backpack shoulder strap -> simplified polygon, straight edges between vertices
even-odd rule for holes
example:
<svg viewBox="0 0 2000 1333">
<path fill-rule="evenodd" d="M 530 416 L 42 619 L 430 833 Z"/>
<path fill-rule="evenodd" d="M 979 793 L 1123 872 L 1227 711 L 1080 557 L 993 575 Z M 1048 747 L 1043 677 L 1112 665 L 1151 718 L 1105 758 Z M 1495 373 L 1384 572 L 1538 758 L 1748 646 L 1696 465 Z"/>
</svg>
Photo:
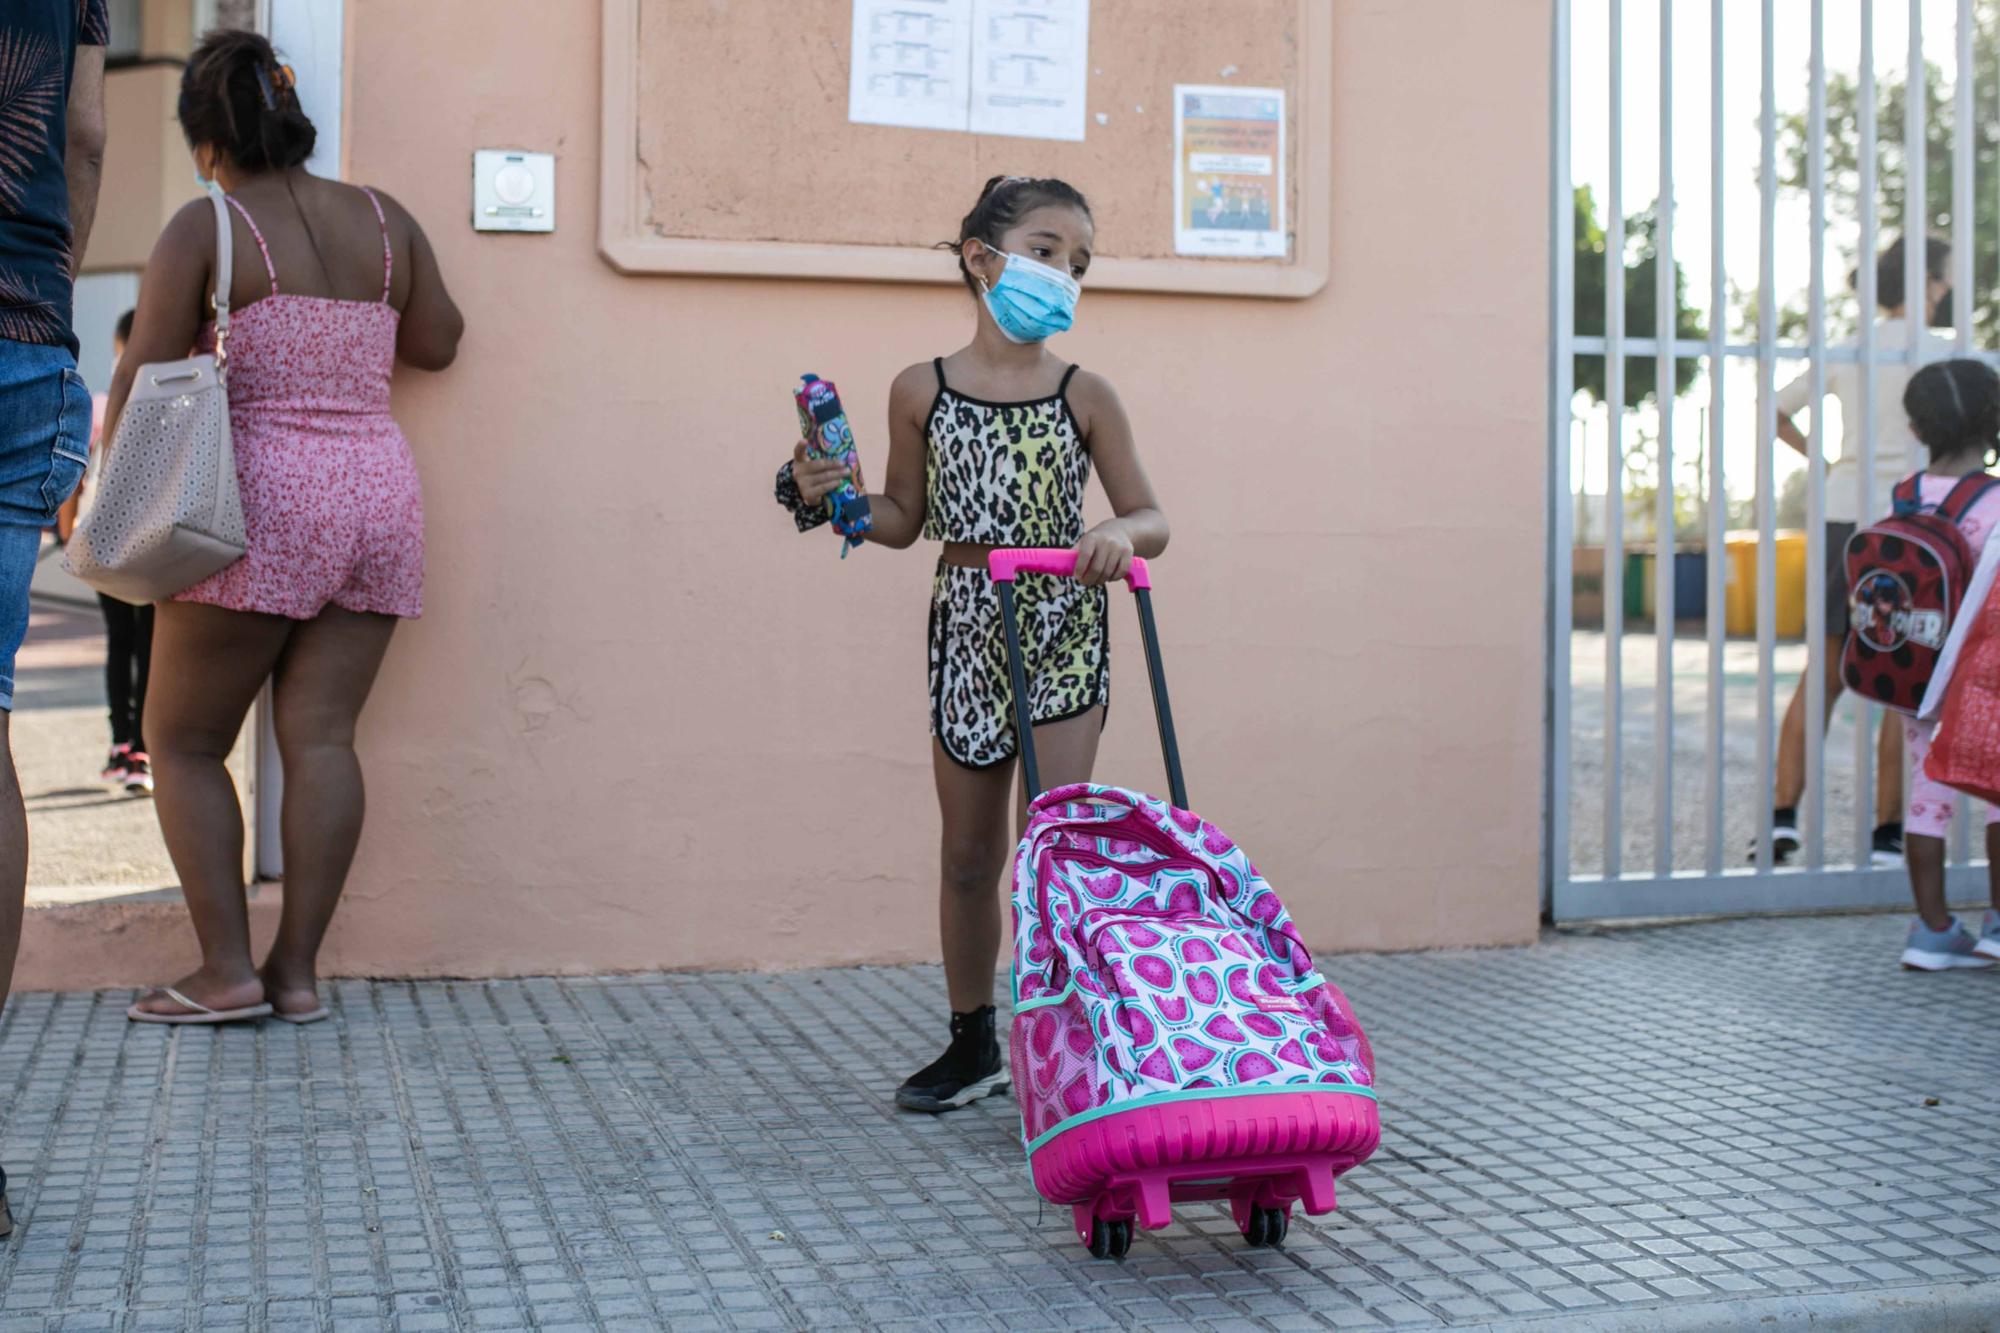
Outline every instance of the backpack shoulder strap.
<svg viewBox="0 0 2000 1333">
<path fill-rule="evenodd" d="M 1936 511 L 1942 516 L 1956 523 L 1996 485 L 2000 485 L 2000 478 L 1984 472 L 1978 472 L 1962 477 Z"/>
<path fill-rule="evenodd" d="M 1894 515 L 1907 517 L 1922 511 L 1921 491 L 1922 471 L 1903 478 L 1892 491 L 1893 503 L 1892 511 Z"/>
</svg>

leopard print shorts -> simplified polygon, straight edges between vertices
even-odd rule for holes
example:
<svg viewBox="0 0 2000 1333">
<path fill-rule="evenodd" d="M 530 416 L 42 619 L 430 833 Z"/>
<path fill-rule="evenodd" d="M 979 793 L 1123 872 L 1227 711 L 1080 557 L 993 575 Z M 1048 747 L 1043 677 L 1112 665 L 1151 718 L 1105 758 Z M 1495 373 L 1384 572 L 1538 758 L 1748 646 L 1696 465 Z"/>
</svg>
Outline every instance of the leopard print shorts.
<svg viewBox="0 0 2000 1333">
<path fill-rule="evenodd" d="M 932 731 L 951 760 L 967 768 L 990 768 L 1011 760 L 1016 752 L 1012 712 L 1013 702 L 997 591 L 986 570 L 941 564 L 936 571 L 930 612 L 929 665 Z M 1109 701 L 1107 589 L 1043 575 L 1022 574 L 1015 586 L 1033 723 L 1037 726 L 1078 716 Z"/>
</svg>

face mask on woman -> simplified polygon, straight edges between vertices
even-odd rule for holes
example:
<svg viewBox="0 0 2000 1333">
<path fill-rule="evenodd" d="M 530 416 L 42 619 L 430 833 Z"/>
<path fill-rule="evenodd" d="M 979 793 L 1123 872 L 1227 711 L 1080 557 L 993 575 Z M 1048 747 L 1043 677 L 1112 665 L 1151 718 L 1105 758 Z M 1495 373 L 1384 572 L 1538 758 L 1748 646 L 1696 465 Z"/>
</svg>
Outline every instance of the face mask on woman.
<svg viewBox="0 0 2000 1333">
<path fill-rule="evenodd" d="M 1067 273 L 1033 259 L 1009 253 L 1000 279 L 989 286 L 983 282 L 985 303 L 1001 333 L 1012 342 L 1022 344 L 1042 341 L 1071 327 L 1081 285 Z"/>
</svg>

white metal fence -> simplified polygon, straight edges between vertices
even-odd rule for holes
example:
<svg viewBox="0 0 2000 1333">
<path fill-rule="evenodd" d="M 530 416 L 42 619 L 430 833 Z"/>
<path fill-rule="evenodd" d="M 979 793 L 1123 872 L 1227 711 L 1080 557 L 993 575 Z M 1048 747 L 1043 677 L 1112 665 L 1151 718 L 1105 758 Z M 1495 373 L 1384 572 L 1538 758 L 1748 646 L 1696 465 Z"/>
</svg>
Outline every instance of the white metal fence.
<svg viewBox="0 0 2000 1333">
<path fill-rule="evenodd" d="M 1905 346 L 1879 346 L 1875 328 L 1880 172 L 1878 54 L 1905 69 L 1902 143 L 1888 145 L 1904 180 L 1905 289 L 1920 320 L 1925 279 L 1927 113 L 1924 19 L 1937 17 L 1937 0 L 1853 0 L 1837 7 L 1859 48 L 1855 177 L 1856 339 L 1835 347 L 1828 339 L 1828 143 L 1827 0 L 1726 0 L 1692 0 L 1555 0 L 1552 153 L 1551 587 L 1548 908 L 1559 919 L 1890 905 L 1909 901 L 1903 870 L 1871 867 L 1876 710 L 1861 708 L 1853 730 L 1853 840 L 1829 836 L 1824 680 L 1827 432 L 1821 426 L 1829 366 L 1859 363 L 1861 408 L 1842 430 L 1858 451 L 1862 522 L 1877 512 L 1875 370 L 1934 356 L 1919 334 Z M 1791 866 L 1775 866 L 1770 851 L 1780 689 L 1789 694 L 1795 672 L 1781 672 L 1777 622 L 1777 386 L 1797 373 L 1809 374 L 1813 446 L 1806 463 L 1804 680 L 1806 797 L 1799 809 L 1803 846 Z M 1942 68 L 1951 85 L 1951 242 L 1955 354 L 1997 358 L 1973 345 L 1975 135 L 2000 123 L 2000 114 L 1975 115 L 2000 105 L 2000 88 L 1974 86 L 1975 0 L 1956 0 L 1955 59 Z M 1753 645 L 1727 635 L 1727 409 L 1741 393 L 1754 394 L 1755 629 L 1754 762 L 1730 762 L 1743 722 L 1731 718 L 1730 661 L 1746 662 Z M 1810 259 L 1803 338 L 1779 339 L 1779 19 L 1811 24 L 1803 83 Z M 1608 420 L 1601 451 L 1605 483 L 1601 636 L 1580 639 L 1572 619 L 1576 356 L 1602 355 Z M 1632 53 L 1658 58 L 1658 182 L 1653 239 L 1657 259 L 1653 327 L 1627 327 L 1626 75 Z M 1676 671 L 1675 448 L 1674 384 L 1684 362 L 1696 362 L 1706 389 L 1703 490 L 1706 610 L 1700 638 L 1689 635 Z M 1653 530 L 1657 533 L 1650 624 L 1625 602 L 1627 454 L 1636 413 L 1624 407 L 1629 358 L 1653 361 Z M 1707 10 L 1708 128 L 1707 217 L 1676 215 L 1675 140 L 1676 17 Z M 1576 334 L 1575 125 L 1602 116 L 1610 144 L 1605 176 L 1604 333 Z M 1706 339 L 1679 335 L 1675 240 L 1707 236 Z M 1698 807 L 1676 813 L 1674 751 L 1697 718 L 1676 719 L 1675 682 L 1700 694 Z M 1754 108 L 1725 75 L 1728 40 L 1761 4 L 1761 67 Z M 1760 221 L 1754 284 L 1729 271 L 1725 218 L 1754 198 Z M 1650 784 L 1651 855 L 1629 865 L 1627 780 L 1635 765 Z M 1580 16 L 1609 31 L 1603 82 L 1579 83 L 1573 40 Z M 1726 170 L 1725 138 L 1733 118 L 1755 114 L 1759 132 L 1757 174 Z M 1952 897 L 1984 892 L 1962 808 L 1952 845 Z M 1654 679 L 1649 693 L 1626 682 L 1627 637 L 1651 630 Z M 1877 13 L 1907 14 L 1907 51 L 1876 52 Z M 1733 291 L 1755 293 L 1755 340 L 1731 336 Z M 1576 695 L 1576 665 L 1602 652 L 1602 695 Z M 1651 709 L 1650 741 L 1626 726 L 1634 697 Z M 1601 735 L 1578 731 L 1583 714 L 1601 718 Z M 1628 31 L 1628 9 L 1659 22 Z M 1750 839 L 1730 838 L 1743 824 L 1751 801 Z M 1579 846 L 1602 847 L 1583 865 Z"/>
</svg>

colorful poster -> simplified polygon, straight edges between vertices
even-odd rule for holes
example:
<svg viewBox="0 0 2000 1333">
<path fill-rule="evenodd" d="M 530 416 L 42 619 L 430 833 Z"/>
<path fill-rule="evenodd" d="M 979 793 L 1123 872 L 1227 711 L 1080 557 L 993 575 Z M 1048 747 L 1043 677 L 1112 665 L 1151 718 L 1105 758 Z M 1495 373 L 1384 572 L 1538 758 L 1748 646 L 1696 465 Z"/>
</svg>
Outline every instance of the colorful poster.
<svg viewBox="0 0 2000 1333">
<path fill-rule="evenodd" d="M 1288 255 L 1284 134 L 1286 97 L 1282 89 L 1178 85 L 1174 89 L 1176 254 L 1256 258 Z"/>
</svg>

